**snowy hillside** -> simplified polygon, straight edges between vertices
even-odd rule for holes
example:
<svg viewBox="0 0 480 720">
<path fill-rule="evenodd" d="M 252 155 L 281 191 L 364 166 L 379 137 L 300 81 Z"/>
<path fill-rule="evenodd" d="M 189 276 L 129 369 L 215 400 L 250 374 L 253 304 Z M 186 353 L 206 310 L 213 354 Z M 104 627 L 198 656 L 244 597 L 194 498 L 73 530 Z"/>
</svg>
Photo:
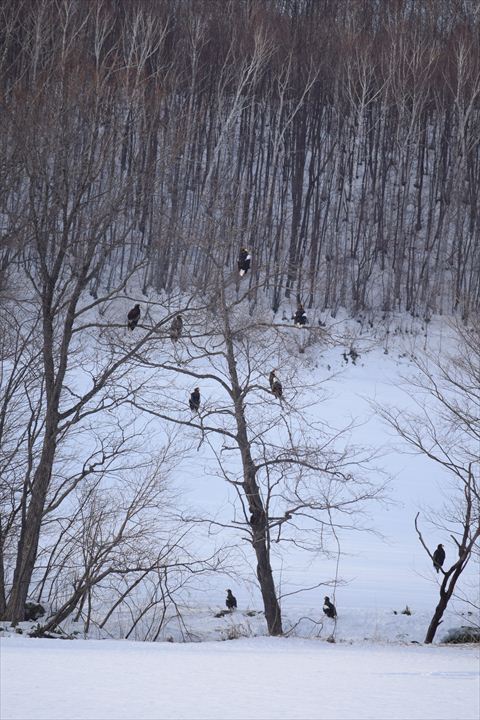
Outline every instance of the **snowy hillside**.
<svg viewBox="0 0 480 720">
<path fill-rule="evenodd" d="M 422 641 L 438 597 L 439 578 L 417 537 L 414 526 L 415 515 L 426 508 L 439 509 L 449 480 L 447 470 L 411 451 L 378 415 L 378 408 L 398 407 L 405 414 L 416 409 L 419 396 L 414 394 L 408 379 L 416 372 L 412 358 L 424 357 L 426 352 L 449 352 L 455 345 L 455 335 L 448 323 L 438 318 L 428 325 L 404 316 L 370 323 L 326 316 L 314 319 L 326 324 L 328 336 L 303 349 L 304 331 L 285 328 L 290 355 L 286 361 L 283 350 L 261 344 L 257 349 L 257 356 L 268 348 L 269 360 L 284 384 L 282 412 L 288 416 L 291 407 L 305 405 L 304 415 L 314 431 L 319 422 L 334 434 L 346 427 L 349 446 L 365 448 L 374 458 L 367 466 L 368 480 L 379 486 L 387 483 L 379 499 L 369 501 L 342 520 L 333 534 L 326 531 L 321 546 L 306 551 L 295 545 L 278 547 L 272 542 L 272 566 L 285 620 L 284 629 L 307 637 L 328 636 L 332 628 L 323 627 L 322 597 L 329 594 L 335 602 L 339 617 L 334 633 L 337 640 Z M 255 576 L 255 564 L 234 490 L 217 471 L 214 461 L 215 441 L 201 442 L 200 431 L 185 427 L 176 433 L 189 448 L 186 455 L 179 454 L 169 474 L 169 491 L 174 498 L 173 512 L 197 520 L 189 531 L 188 542 L 196 557 L 208 557 L 221 547 L 223 561 L 216 571 L 194 577 L 177 591 L 163 618 L 157 639 L 192 640 L 222 639 L 229 636 L 231 624 L 241 626 L 232 633 L 249 636 L 266 633 L 262 600 Z M 158 370 L 148 375 L 147 398 L 157 407 L 165 408 L 174 396 L 177 416 L 188 421 L 192 414 L 184 407 L 193 382 L 189 376 Z M 88 637 L 153 637 L 149 628 L 158 622 L 148 611 L 132 629 L 133 612 L 121 606 L 102 630 L 94 622 L 88 629 Z M 135 422 L 144 448 L 154 450 L 164 442 L 168 426 L 163 419 L 136 414 Z M 477 621 L 469 604 L 453 599 L 443 628 Z M 453 563 L 456 549 L 449 535 L 425 526 L 426 540 L 432 550 L 442 541 L 448 557 Z M 226 402 L 213 380 L 202 380 L 202 401 L 211 411 Z M 475 602 L 478 596 L 477 567 L 473 563 L 464 574 L 459 590 Z M 225 588 L 232 587 L 238 602 L 239 616 L 214 620 L 214 616 L 224 607 Z M 187 344 L 179 343 L 171 362 L 181 368 L 187 353 Z M 228 472 L 236 478 L 242 469 L 235 454 L 228 461 Z M 72 624 L 72 617 L 61 627 L 83 633 L 82 621 Z M 88 377 L 75 373 L 75 387 L 88 386 Z M 296 543 L 301 541 L 305 520 L 296 522 Z M 195 367 L 199 373 L 208 373 L 208 363 L 200 361 Z M 295 394 L 288 386 L 290 378 L 298 384 Z M 276 413 L 278 405 L 269 405 L 267 412 Z M 413 616 L 400 614 L 408 606 Z M 281 323 L 282 310 L 272 321 Z M 254 418 L 261 410 L 253 406 Z M 161 353 L 170 352 L 164 344 Z M 241 361 L 238 372 L 245 372 Z M 272 432 L 281 433 L 279 425 Z"/>
<path fill-rule="evenodd" d="M 438 594 L 438 578 L 415 533 L 414 522 L 415 514 L 428 506 L 439 508 L 442 498 L 442 487 L 447 483 L 447 472 L 424 457 L 413 454 L 376 414 L 372 401 L 383 407 L 397 406 L 407 411 L 414 410 L 416 398 L 412 396 L 407 377 L 415 372 L 410 355 L 422 355 L 426 348 L 447 351 L 455 341 L 446 323 L 436 320 L 427 329 L 421 324 L 401 317 L 392 327 L 390 338 L 386 333 L 388 326 L 379 322 L 376 332 L 353 321 L 335 321 L 336 343 L 334 347 L 313 347 L 293 360 L 306 386 L 315 387 L 309 412 L 332 428 L 343 428 L 353 422 L 353 444 L 371 447 L 380 453 L 374 468 L 385 472 L 389 480 L 383 502 L 372 502 L 365 517 L 360 518 L 361 524 L 375 532 L 345 530 L 338 533 L 340 556 L 335 545 L 330 545 L 331 557 L 292 550 L 279 559 L 276 568 L 283 595 L 337 579 L 342 581 L 335 591 L 336 604 L 340 612 L 355 609 L 360 612 L 401 610 L 407 605 L 415 612 L 430 612 L 436 603 Z M 222 480 L 211 475 L 209 463 L 203 452 L 195 453 L 175 473 L 175 481 L 190 505 L 203 517 L 208 516 L 227 522 L 232 519 L 232 496 Z M 252 570 L 248 553 L 236 554 L 233 576 L 210 576 L 208 582 L 198 583 L 197 593 L 190 597 L 192 606 L 223 605 L 224 588 L 234 585 L 240 608 L 261 608 L 261 598 L 252 583 Z M 281 604 L 290 613 L 300 614 L 315 607 L 320 614 L 324 594 L 332 594 L 332 589 L 320 587 L 304 593 L 289 595 Z M 455 557 L 455 547 L 450 537 L 440 536 L 430 530 L 427 539 L 432 549 L 442 540 L 449 558 Z M 466 587 L 474 586 L 478 569 L 472 566 L 465 574 Z M 353 344 L 359 355 L 354 364 L 347 354 Z M 386 478 L 379 472 L 376 479 L 379 483 Z M 230 531 L 226 529 L 221 532 L 224 540 Z M 459 605 L 459 613 L 467 609 Z"/>
</svg>

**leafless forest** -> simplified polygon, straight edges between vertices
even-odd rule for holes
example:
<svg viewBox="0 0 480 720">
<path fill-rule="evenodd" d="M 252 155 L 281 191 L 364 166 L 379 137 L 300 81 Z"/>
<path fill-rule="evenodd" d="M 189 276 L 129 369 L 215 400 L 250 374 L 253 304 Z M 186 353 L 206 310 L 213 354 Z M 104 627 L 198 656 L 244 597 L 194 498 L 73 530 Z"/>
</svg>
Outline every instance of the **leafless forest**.
<svg viewBox="0 0 480 720">
<path fill-rule="evenodd" d="M 37 239 L 63 233 L 79 245 L 94 231 L 98 252 L 107 258 L 91 281 L 91 292 L 111 282 L 113 269 L 124 276 L 142 260 L 144 290 L 207 288 L 214 266 L 233 269 L 240 244 L 254 253 L 251 278 L 254 294 L 266 292 L 273 310 L 289 297 L 320 309 L 345 307 L 350 313 L 403 310 L 416 315 L 457 312 L 466 318 L 480 301 L 479 187 L 480 183 L 480 8 L 476 0 L 201 0 L 94 0 L 5 0 L 0 8 L 1 126 L 0 202 L 2 282 L 13 268 L 35 266 Z"/>
<path fill-rule="evenodd" d="M 195 521 L 182 515 L 170 481 L 176 463 L 193 447 L 222 437 L 217 470 L 239 495 L 231 527 L 241 532 L 254 551 L 269 633 L 283 633 L 275 576 L 270 563 L 271 543 L 323 549 L 325 526 L 333 527 L 332 508 L 346 521 L 382 491 L 363 472 L 369 457 L 346 447 L 337 450 L 329 427 L 315 428 L 315 441 L 308 435 L 299 394 L 303 382 L 286 365 L 306 348 L 294 345 L 286 325 L 265 322 L 265 306 L 275 311 L 300 302 L 315 312 L 345 310 L 353 317 L 405 312 L 429 321 L 433 313 L 455 314 L 460 325 L 474 325 L 480 302 L 479 184 L 480 178 L 480 4 L 469 0 L 3 0 L 0 7 L 0 617 L 17 622 L 27 617 L 29 597 L 53 608 L 46 630 L 71 617 L 105 628 L 118 607 L 128 615 L 123 636 L 134 636 L 150 612 L 145 638 L 157 639 L 168 607 L 191 578 L 225 567 L 227 553 L 220 545 L 201 557 L 188 538 Z M 450 466 L 467 500 L 461 560 L 447 572 L 457 579 L 480 532 L 470 498 L 479 498 L 474 454 Z M 448 393 L 462 387 L 468 401 L 449 423 L 461 429 L 459 448 L 479 438 L 475 410 L 477 379 L 474 362 L 451 381 L 440 407 L 451 410 Z M 218 391 L 186 418 L 187 402 L 174 382 L 180 375 L 193 384 L 214 383 Z M 266 382 L 269 369 L 280 366 L 291 397 L 286 414 Z M 431 439 L 417 433 L 424 420 L 407 426 L 386 414 L 395 430 L 422 453 Z M 137 303 L 142 292 L 147 296 L 136 332 L 126 328 L 127 303 Z M 251 271 L 241 282 L 236 272 L 238 251 L 244 245 L 252 255 Z M 295 521 L 307 507 L 314 539 L 297 539 Z M 149 416 L 164 422 L 162 442 L 147 448 Z M 305 343 L 327 342 L 327 330 L 312 321 Z M 172 337 L 171 323 L 183 315 L 183 337 Z M 478 327 L 470 342 L 469 357 L 478 358 Z M 227 452 L 241 470 L 234 477 L 226 467 Z M 284 421 L 285 438 L 271 437 Z M 452 584 L 440 599 L 446 607 Z"/>
</svg>

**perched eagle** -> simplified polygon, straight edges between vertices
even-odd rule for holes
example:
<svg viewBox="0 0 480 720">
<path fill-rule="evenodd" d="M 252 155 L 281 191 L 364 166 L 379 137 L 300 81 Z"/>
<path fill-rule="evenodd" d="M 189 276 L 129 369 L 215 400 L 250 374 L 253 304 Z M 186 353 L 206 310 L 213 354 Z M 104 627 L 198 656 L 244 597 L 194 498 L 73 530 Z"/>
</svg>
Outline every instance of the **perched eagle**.
<svg viewBox="0 0 480 720">
<path fill-rule="evenodd" d="M 231 589 L 227 589 L 226 607 L 231 611 L 235 608 L 237 608 L 237 601 L 235 597 L 232 593 Z"/>
<path fill-rule="evenodd" d="M 251 260 L 251 256 L 246 248 L 242 247 L 239 253 L 238 264 L 237 262 L 240 277 L 243 277 L 248 271 L 250 267 Z"/>
<path fill-rule="evenodd" d="M 306 325 L 307 323 L 307 317 L 302 304 L 300 303 L 299 303 L 295 314 L 293 318 L 294 322 L 297 327 L 302 327 Z"/>
<path fill-rule="evenodd" d="M 336 617 L 336 609 L 334 605 L 330 600 L 328 596 L 325 596 L 324 601 L 323 610 L 326 616 L 333 619 Z"/>
<path fill-rule="evenodd" d="M 271 391 L 277 399 L 281 399 L 283 392 L 282 384 L 276 377 L 276 371 L 272 370 L 269 375 L 269 382 Z"/>
<path fill-rule="evenodd" d="M 433 565 L 437 572 L 438 573 L 443 564 L 445 560 L 445 551 L 443 545 L 439 544 L 433 554 Z"/>
<path fill-rule="evenodd" d="M 172 321 L 170 329 L 170 336 L 172 341 L 177 342 L 180 337 L 182 333 L 183 325 L 183 320 L 181 315 L 179 313 Z"/>
<path fill-rule="evenodd" d="M 190 396 L 189 403 L 190 408 L 193 412 L 197 412 L 199 411 L 200 403 L 200 392 L 198 387 L 193 390 Z"/>
<path fill-rule="evenodd" d="M 137 325 L 140 318 L 140 305 L 136 304 L 128 313 L 127 317 L 128 321 L 128 329 L 133 331 Z"/>
</svg>

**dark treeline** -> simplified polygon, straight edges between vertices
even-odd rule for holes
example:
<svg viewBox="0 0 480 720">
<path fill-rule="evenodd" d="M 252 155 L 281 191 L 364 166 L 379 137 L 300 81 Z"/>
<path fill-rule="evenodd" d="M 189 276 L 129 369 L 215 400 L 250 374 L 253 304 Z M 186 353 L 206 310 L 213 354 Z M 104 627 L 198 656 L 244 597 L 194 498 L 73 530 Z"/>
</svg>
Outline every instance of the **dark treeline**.
<svg viewBox="0 0 480 720">
<path fill-rule="evenodd" d="M 480 8 L 475 0 L 183 0 L 4 0 L 0 9 L 1 120 L 0 125 L 0 255 L 3 283 L 16 267 L 36 268 L 38 244 L 54 242 L 54 236 L 67 236 L 71 248 L 89 234 L 93 217 L 99 244 L 109 245 L 108 261 L 91 281 L 92 293 L 116 271 L 126 274 L 143 259 L 144 289 L 206 288 L 215 264 L 234 270 L 239 245 L 246 245 L 253 254 L 251 284 L 265 289 L 274 310 L 288 296 L 323 309 L 344 306 L 351 312 L 404 310 L 416 314 L 460 312 L 465 318 L 480 302 L 479 190 L 480 186 Z"/>
</svg>

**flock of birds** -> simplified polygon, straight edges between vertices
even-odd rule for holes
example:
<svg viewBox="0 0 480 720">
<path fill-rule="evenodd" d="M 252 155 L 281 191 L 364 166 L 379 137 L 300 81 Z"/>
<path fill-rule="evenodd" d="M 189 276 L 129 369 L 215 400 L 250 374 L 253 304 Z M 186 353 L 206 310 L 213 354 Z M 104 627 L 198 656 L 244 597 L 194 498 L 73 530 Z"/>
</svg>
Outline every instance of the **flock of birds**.
<svg viewBox="0 0 480 720">
<path fill-rule="evenodd" d="M 439 544 L 433 554 L 433 565 L 438 574 L 442 567 L 446 556 L 443 544 Z M 325 596 L 324 600 L 323 609 L 324 614 L 331 619 L 336 619 L 337 615 L 335 605 L 330 600 L 329 596 Z M 226 606 L 228 610 L 232 611 L 237 608 L 237 602 L 236 598 L 232 593 L 231 589 L 227 589 Z"/>
<path fill-rule="evenodd" d="M 251 262 L 251 255 L 245 247 L 241 247 L 237 264 L 240 277 L 244 276 L 250 268 Z M 129 330 L 133 331 L 137 326 L 141 316 L 141 311 L 140 306 L 137 302 L 129 311 L 127 315 L 127 325 Z M 283 388 L 281 383 L 276 376 L 276 368 L 270 372 L 269 379 L 270 389 L 275 398 L 281 400 L 283 393 Z M 183 329 L 183 319 L 180 313 L 172 321 L 170 328 L 170 336 L 172 341 L 176 342 L 180 339 Z M 292 318 L 296 327 L 300 328 L 306 326 L 308 321 L 305 311 L 302 304 L 298 303 L 296 312 Z M 197 386 L 192 392 L 189 399 L 189 406 L 192 412 L 199 413 L 201 399 L 200 396 L 200 391 Z"/>
<path fill-rule="evenodd" d="M 251 262 L 251 253 L 243 246 L 240 250 L 237 264 L 240 277 L 244 277 L 250 268 Z M 276 375 L 276 368 L 269 373 L 269 383 L 271 392 L 279 401 L 283 398 L 283 387 Z M 183 328 L 183 318 L 179 313 L 172 321 L 170 328 L 170 337 L 173 342 L 178 341 L 181 336 Z M 127 313 L 128 328 L 131 332 L 137 327 L 142 312 L 138 303 Z M 445 551 L 443 545 L 439 544 L 433 554 L 433 565 L 438 574 L 445 560 Z M 197 386 L 190 395 L 189 402 L 190 411 L 199 413 L 201 399 L 200 390 Z M 296 327 L 304 327 L 308 321 L 302 304 L 298 303 L 296 312 L 293 318 Z M 324 600 L 323 611 L 330 618 L 336 618 L 336 610 L 327 595 Z M 227 589 L 226 607 L 231 610 L 237 607 L 237 602 L 230 589 Z"/>
<path fill-rule="evenodd" d="M 323 610 L 324 613 L 328 618 L 335 619 L 337 616 L 335 605 L 331 602 L 329 597 L 326 595 L 324 599 Z M 225 603 L 226 606 L 229 611 L 232 611 L 237 608 L 237 599 L 232 593 L 232 589 L 226 589 L 227 595 Z"/>
</svg>

